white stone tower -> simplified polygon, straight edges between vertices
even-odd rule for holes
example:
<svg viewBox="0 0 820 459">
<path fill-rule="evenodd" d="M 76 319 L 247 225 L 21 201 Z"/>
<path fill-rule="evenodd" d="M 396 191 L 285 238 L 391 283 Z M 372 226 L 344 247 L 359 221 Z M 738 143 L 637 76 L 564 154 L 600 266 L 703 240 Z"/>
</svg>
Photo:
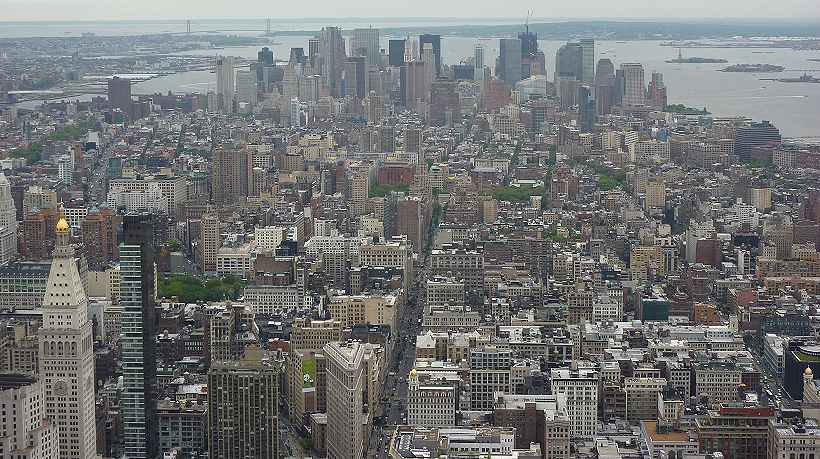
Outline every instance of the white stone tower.
<svg viewBox="0 0 820 459">
<path fill-rule="evenodd" d="M 94 388 L 95 384 L 92 324 L 89 319 L 87 299 L 82 280 L 76 264 L 74 249 L 70 242 L 70 227 L 62 215 L 56 226 L 56 245 L 43 303 L 43 324 L 39 332 L 39 370 L 42 381 L 45 385 L 45 416 L 57 425 L 59 459 L 84 459 L 96 457 L 96 437 Z"/>
</svg>

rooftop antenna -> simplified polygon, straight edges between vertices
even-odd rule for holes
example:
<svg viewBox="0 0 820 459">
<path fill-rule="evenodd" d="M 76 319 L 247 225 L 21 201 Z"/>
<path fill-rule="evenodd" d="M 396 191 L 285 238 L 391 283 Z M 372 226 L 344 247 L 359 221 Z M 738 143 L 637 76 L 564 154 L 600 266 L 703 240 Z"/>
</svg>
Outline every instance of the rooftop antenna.
<svg viewBox="0 0 820 459">
<path fill-rule="evenodd" d="M 532 10 L 527 10 L 527 14 L 525 20 L 525 31 L 528 35 L 529 32 L 529 28 L 528 23 L 529 25 L 529 20 L 532 14 Z"/>
<path fill-rule="evenodd" d="M 191 22 L 189 18 L 186 22 L 186 28 L 187 34 L 190 34 L 191 32 Z"/>
<path fill-rule="evenodd" d="M 266 20 L 266 35 L 269 36 L 271 35 L 271 20 L 272 19 L 268 18 Z"/>
</svg>

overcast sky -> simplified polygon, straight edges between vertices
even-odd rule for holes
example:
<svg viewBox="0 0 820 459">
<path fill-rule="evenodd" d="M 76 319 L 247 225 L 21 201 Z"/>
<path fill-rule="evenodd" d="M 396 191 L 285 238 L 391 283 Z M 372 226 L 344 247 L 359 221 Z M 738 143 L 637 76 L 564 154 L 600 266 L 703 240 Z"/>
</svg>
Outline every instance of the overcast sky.
<svg viewBox="0 0 820 459">
<path fill-rule="evenodd" d="M 0 21 L 55 20 L 155 19 L 204 18 L 248 18 L 259 17 L 286 18 L 325 17 L 449 17 L 473 18 L 523 17 L 530 8 L 535 18 L 605 18 L 718 18 L 722 17 L 743 18 L 820 18 L 820 1 L 816 0 L 562 0 L 411 0 L 318 0 L 298 1 L 276 0 L 56 0 L 0 0 Z"/>
</svg>

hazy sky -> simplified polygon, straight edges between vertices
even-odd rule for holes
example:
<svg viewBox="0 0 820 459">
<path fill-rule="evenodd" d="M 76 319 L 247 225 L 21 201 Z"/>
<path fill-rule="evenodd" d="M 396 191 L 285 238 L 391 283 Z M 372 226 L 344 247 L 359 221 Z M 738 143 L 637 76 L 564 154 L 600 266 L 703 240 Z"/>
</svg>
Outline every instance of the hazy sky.
<svg viewBox="0 0 820 459">
<path fill-rule="evenodd" d="M 533 9 L 533 17 L 581 18 L 585 17 L 638 18 L 758 18 L 775 17 L 798 18 L 820 18 L 820 2 L 816 0 L 559 0 L 534 1 L 514 0 L 317 0 L 298 1 L 276 0 L 51 0 L 0 0 L 0 21 L 53 20 L 153 19 L 204 18 L 246 18 L 259 17 L 286 18 L 325 17 L 459 17 L 467 18 L 523 17 L 528 9 Z"/>
</svg>

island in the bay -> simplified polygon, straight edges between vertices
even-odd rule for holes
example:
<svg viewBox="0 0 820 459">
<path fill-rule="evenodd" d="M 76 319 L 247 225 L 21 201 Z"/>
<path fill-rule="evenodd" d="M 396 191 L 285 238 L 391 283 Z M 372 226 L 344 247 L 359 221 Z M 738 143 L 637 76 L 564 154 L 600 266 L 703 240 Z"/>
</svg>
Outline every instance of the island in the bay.
<svg viewBox="0 0 820 459">
<path fill-rule="evenodd" d="M 776 65 L 766 64 L 737 64 L 730 66 L 720 70 L 724 72 L 745 73 L 770 73 L 781 72 L 785 70 L 785 67 Z"/>
<path fill-rule="evenodd" d="M 664 61 L 667 63 L 692 64 L 699 64 L 722 63 L 727 63 L 728 61 L 724 59 L 705 58 L 699 57 L 690 57 L 684 58 L 682 54 L 682 50 L 680 48 L 679 50 L 677 58 Z"/>
</svg>

